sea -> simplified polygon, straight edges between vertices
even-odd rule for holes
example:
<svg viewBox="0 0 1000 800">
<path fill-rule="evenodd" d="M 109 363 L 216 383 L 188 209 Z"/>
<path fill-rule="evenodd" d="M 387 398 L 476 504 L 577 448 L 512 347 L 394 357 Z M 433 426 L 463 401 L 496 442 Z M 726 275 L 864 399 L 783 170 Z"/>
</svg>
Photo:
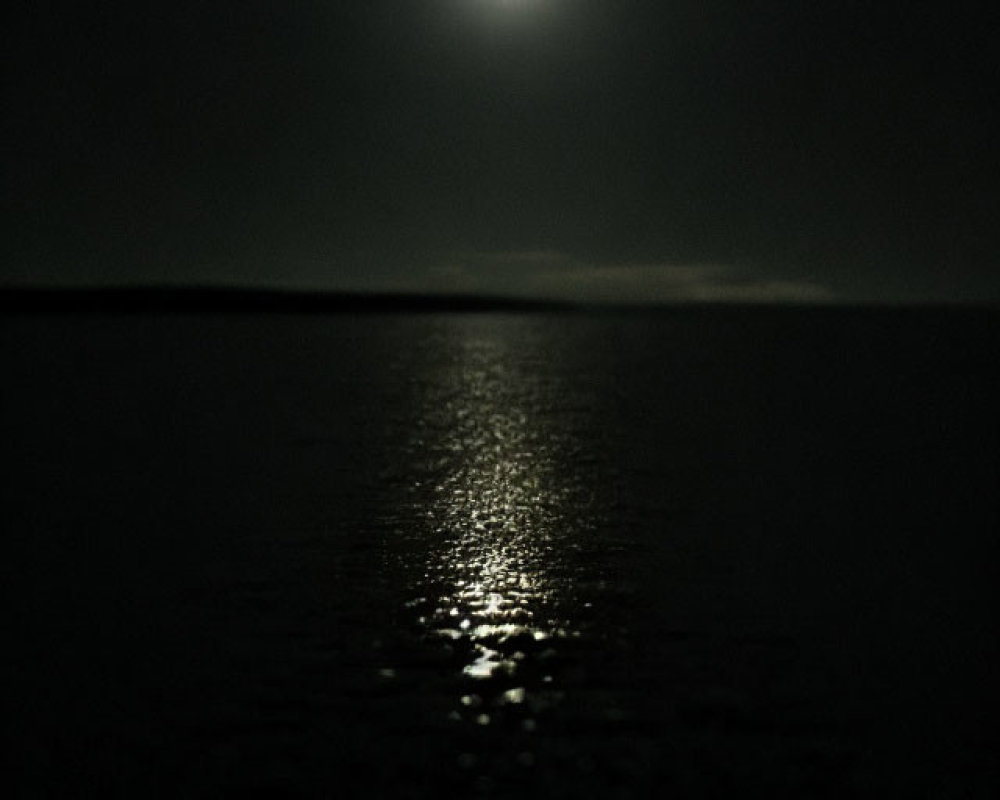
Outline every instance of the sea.
<svg viewBox="0 0 1000 800">
<path fill-rule="evenodd" d="M 274 313 L 6 313 L 0 321 L 0 425 L 4 470 L 0 500 L 4 594 L 3 715 L 8 744 L 7 797 L 737 797 L 995 797 L 1000 784 L 992 740 L 998 717 L 996 591 L 1000 521 L 1000 314 L 990 309 L 691 307 L 660 310 Z"/>
</svg>

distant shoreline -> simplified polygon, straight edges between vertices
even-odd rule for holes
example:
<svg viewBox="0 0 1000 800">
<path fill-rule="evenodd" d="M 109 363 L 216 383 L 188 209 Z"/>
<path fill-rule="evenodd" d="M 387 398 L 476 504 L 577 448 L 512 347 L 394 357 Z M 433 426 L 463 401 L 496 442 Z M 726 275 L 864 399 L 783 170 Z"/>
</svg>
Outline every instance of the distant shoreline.
<svg viewBox="0 0 1000 800">
<path fill-rule="evenodd" d="M 575 306 L 562 302 L 465 295 L 423 295 L 400 293 L 315 292 L 300 290 L 187 286 L 173 287 L 153 286 L 146 287 L 48 288 L 0 288 L 0 310 L 9 313 L 111 312 L 210 313 L 237 312 L 307 313 L 416 312 L 545 311 L 573 310 Z"/>
<path fill-rule="evenodd" d="M 0 287 L 0 312 L 37 314 L 54 313 L 405 313 L 546 312 L 648 313 L 735 312 L 812 312 L 821 313 L 890 311 L 903 313 L 918 311 L 962 312 L 967 311 L 997 313 L 1000 307 L 996 302 L 894 304 L 890 303 L 812 304 L 770 302 L 740 303 L 682 301 L 668 304 L 578 303 L 567 301 L 458 294 L 373 293 L 239 287 L 161 286 L 129 286 L 121 287 Z"/>
</svg>

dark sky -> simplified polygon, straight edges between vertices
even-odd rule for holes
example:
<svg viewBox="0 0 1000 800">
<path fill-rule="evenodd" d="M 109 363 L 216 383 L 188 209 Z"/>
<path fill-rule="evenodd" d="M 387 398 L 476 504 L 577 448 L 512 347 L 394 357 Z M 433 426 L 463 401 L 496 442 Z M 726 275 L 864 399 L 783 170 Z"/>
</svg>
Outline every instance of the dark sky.
<svg viewBox="0 0 1000 800">
<path fill-rule="evenodd" d="M 617 300 L 727 299 L 850 300 L 999 299 L 995 134 L 987 122 L 999 77 L 991 27 L 973 10 L 985 3 L 822 0 L 336 0 L 272 1 L 149 0 L 127 3 L 25 3 L 5 27 L 3 283 L 229 282 L 341 288 L 505 293 Z"/>
</svg>

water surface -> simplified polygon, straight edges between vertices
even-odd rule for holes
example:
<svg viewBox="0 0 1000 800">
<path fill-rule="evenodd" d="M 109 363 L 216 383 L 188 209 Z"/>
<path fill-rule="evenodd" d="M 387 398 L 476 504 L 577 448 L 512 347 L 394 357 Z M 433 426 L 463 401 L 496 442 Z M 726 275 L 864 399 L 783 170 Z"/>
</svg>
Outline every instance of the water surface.
<svg viewBox="0 0 1000 800">
<path fill-rule="evenodd" d="M 204 796 L 267 789 L 319 797 L 348 786 L 375 796 L 645 796 L 670 792 L 704 797 L 762 790 L 780 796 L 838 796 L 903 791 L 911 796 L 988 795 L 997 774 L 987 735 L 996 707 L 994 588 L 998 469 L 996 319 L 986 312 L 713 311 L 636 316 L 561 314 L 7 316 L 3 321 L 3 432 L 10 476 L 3 487 L 12 647 L 3 678 L 21 796 L 78 791 Z"/>
</svg>

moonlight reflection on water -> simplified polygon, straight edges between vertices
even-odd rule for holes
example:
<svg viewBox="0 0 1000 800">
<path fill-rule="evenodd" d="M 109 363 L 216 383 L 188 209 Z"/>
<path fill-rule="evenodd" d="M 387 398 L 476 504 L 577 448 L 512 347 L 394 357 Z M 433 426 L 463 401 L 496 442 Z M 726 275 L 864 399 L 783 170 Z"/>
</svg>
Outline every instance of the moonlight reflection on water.
<svg viewBox="0 0 1000 800">
<path fill-rule="evenodd" d="M 458 679 L 476 683 L 476 695 L 463 695 L 461 713 L 476 710 L 473 721 L 488 725 L 490 705 L 548 706 L 561 695 L 560 665 L 566 666 L 566 645 L 585 639 L 586 614 L 592 606 L 582 595 L 602 583 L 599 570 L 583 568 L 581 554 L 596 523 L 593 459 L 587 437 L 592 428 L 588 404 L 581 398 L 571 398 L 557 375 L 540 372 L 526 357 L 534 348 L 522 340 L 526 327 L 467 322 L 448 329 L 439 343 L 449 352 L 439 372 L 426 382 L 410 447 L 418 458 L 424 479 L 417 482 L 418 510 L 427 521 L 424 533 L 432 543 L 408 608 L 425 637 L 452 651 Z"/>
</svg>

